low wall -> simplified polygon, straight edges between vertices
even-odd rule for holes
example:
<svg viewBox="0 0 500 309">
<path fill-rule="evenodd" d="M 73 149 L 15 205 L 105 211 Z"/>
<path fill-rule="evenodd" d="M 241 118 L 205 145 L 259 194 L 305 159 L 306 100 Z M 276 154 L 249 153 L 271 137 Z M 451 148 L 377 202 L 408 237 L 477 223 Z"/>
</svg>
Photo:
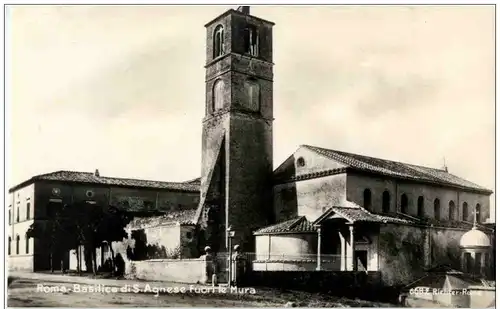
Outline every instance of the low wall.
<svg viewBox="0 0 500 309">
<path fill-rule="evenodd" d="M 184 283 L 204 283 L 207 278 L 207 262 L 203 259 L 182 259 L 178 260 L 168 259 L 155 259 L 157 260 L 133 261 L 130 262 L 130 267 L 127 271 L 127 276 L 133 278 L 156 281 L 166 281 Z"/>
<path fill-rule="evenodd" d="M 317 261 L 311 261 L 307 260 L 301 261 L 261 261 L 257 260 L 252 262 L 252 269 L 255 271 L 316 271 L 317 265 Z M 340 270 L 340 261 L 336 262 L 325 262 L 321 264 L 321 270 Z"/>
<path fill-rule="evenodd" d="M 467 307 L 472 308 L 490 308 L 495 307 L 495 287 L 469 286 L 469 303 Z"/>
<path fill-rule="evenodd" d="M 24 271 L 28 271 L 32 272 L 33 270 L 34 263 L 33 262 L 33 256 L 31 255 L 27 255 L 23 256 L 8 256 L 7 261 L 9 270 Z"/>
</svg>

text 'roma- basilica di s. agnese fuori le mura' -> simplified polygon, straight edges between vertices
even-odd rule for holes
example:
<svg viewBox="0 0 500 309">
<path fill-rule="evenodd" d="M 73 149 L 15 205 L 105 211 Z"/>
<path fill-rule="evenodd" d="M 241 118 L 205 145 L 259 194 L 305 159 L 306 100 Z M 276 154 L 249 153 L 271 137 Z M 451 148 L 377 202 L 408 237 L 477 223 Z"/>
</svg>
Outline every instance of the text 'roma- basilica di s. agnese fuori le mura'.
<svg viewBox="0 0 500 309">
<path fill-rule="evenodd" d="M 215 253 L 228 251 L 228 226 L 235 232 L 231 243 L 240 245 L 243 251 L 253 253 L 252 269 L 256 271 L 271 271 L 299 269 L 309 271 L 357 271 L 378 272 L 386 284 L 408 283 L 421 275 L 423 270 L 441 265 L 450 265 L 454 268 L 487 276 L 492 275 L 494 225 L 489 222 L 490 196 L 492 191 L 451 174 L 445 168 L 439 169 L 391 161 L 303 144 L 273 171 L 273 22 L 250 15 L 249 7 L 241 7 L 237 10 L 229 10 L 206 24 L 206 91 L 205 116 L 202 121 L 202 163 L 201 178 L 180 183 L 106 177 L 96 173 L 61 171 L 36 176 L 12 188 L 9 203 L 9 269 L 46 270 L 50 262 L 42 240 L 25 237 L 31 223 L 46 220 L 63 204 L 78 201 L 119 207 L 136 214 L 128 230 L 142 230 L 149 245 L 164 248 L 157 258 L 168 258 L 168 252 L 177 249 L 177 258 L 188 259 L 203 255 L 205 246 L 210 246 Z M 134 243 L 128 239 L 113 244 L 114 252 L 121 252 L 128 266 L 127 252 Z M 76 268 L 74 254 L 67 254 L 65 258 L 69 268 Z M 104 245 L 99 251 L 102 261 L 109 252 Z"/>
</svg>

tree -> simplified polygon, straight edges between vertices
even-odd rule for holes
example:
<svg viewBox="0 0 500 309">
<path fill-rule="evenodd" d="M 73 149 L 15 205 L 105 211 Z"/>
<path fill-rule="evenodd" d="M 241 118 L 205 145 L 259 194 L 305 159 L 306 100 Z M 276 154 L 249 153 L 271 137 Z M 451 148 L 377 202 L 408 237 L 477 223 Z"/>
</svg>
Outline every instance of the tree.
<svg viewBox="0 0 500 309">
<path fill-rule="evenodd" d="M 36 221 L 31 225 L 26 234 L 28 238 L 36 238 L 42 240 L 49 251 L 50 263 L 50 268 L 53 273 L 55 267 L 54 262 L 54 257 L 59 257 L 61 253 L 67 252 L 72 249 L 76 248 L 77 244 L 77 240 L 75 236 L 75 232 L 73 226 L 70 221 L 66 219 L 64 212 L 65 205 L 61 210 L 57 211 L 54 216 L 44 221 Z M 61 258 L 61 270 L 65 272 L 63 261 Z"/>
<path fill-rule="evenodd" d="M 116 267 L 115 254 L 112 245 L 113 242 L 117 241 L 121 241 L 125 238 L 128 238 L 128 234 L 125 230 L 126 225 L 134 218 L 131 214 L 125 211 L 119 209 L 113 206 L 109 206 L 106 211 L 104 211 L 103 215 L 97 228 L 97 240 L 101 243 L 105 242 L 108 246 L 111 253 L 112 273 L 114 274 Z"/>
<path fill-rule="evenodd" d="M 115 270 L 115 255 L 111 244 L 115 241 L 121 241 L 128 236 L 125 230 L 126 226 L 134 217 L 129 213 L 112 206 L 105 206 L 101 204 L 91 204 L 84 201 L 64 205 L 54 216 L 54 217 L 44 222 L 35 221 L 30 228 L 28 232 L 28 237 L 44 238 L 48 240 L 48 245 L 52 256 L 57 252 L 67 252 L 72 249 L 76 249 L 78 265 L 76 269 L 80 272 L 79 266 L 81 259 L 79 247 L 83 246 L 88 253 L 90 260 L 85 262 L 92 265 L 92 273 L 97 274 L 96 249 L 104 243 L 108 245 L 111 253 L 112 263 L 112 269 Z"/>
</svg>

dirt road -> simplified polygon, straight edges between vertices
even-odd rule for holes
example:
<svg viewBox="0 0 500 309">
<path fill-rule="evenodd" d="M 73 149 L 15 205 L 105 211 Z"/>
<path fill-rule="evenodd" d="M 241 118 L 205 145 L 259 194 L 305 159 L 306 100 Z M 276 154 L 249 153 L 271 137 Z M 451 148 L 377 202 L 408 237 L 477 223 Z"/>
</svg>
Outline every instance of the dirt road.
<svg viewBox="0 0 500 309">
<path fill-rule="evenodd" d="M 130 288 L 130 292 L 124 293 L 117 291 L 112 291 L 110 287 L 83 285 L 79 283 L 74 284 L 66 282 L 44 282 L 39 279 L 15 279 L 10 285 L 8 289 L 8 307 L 55 307 L 263 307 L 279 307 L 284 305 L 261 300 L 254 301 L 239 299 L 236 297 L 226 297 L 226 295 L 218 295 L 208 292 L 205 296 L 202 292 L 194 293 L 183 293 L 178 291 L 166 294 L 162 294 L 156 295 L 153 290 L 152 293 L 135 292 Z M 151 286 L 152 290 L 156 287 Z M 92 287 L 95 289 L 90 291 Z"/>
</svg>

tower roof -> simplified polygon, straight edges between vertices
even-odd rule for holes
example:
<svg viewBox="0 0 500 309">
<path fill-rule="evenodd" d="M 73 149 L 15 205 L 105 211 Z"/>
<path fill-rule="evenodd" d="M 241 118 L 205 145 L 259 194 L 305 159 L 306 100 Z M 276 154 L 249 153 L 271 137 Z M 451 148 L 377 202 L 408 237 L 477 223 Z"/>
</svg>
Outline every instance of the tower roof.
<svg viewBox="0 0 500 309">
<path fill-rule="evenodd" d="M 478 228 L 474 225 L 472 229 L 464 234 L 461 238 L 460 241 L 460 247 L 465 249 L 470 248 L 470 249 L 475 248 L 489 248 L 491 245 L 489 237 L 483 232 L 477 229 Z"/>
</svg>

